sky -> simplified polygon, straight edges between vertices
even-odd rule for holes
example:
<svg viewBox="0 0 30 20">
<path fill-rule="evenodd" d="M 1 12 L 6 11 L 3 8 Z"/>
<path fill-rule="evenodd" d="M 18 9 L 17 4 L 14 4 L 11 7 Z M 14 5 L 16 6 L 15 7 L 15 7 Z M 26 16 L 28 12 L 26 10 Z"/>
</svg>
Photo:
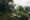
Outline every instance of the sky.
<svg viewBox="0 0 30 20">
<path fill-rule="evenodd" d="M 30 0 L 13 0 L 14 4 L 16 4 L 15 9 L 20 5 L 24 7 L 23 8 L 26 6 L 30 6 Z M 11 4 L 10 2 L 9 4 Z"/>
<path fill-rule="evenodd" d="M 25 6 L 30 6 L 30 0 L 13 0 L 14 3 L 18 5 Z"/>
</svg>

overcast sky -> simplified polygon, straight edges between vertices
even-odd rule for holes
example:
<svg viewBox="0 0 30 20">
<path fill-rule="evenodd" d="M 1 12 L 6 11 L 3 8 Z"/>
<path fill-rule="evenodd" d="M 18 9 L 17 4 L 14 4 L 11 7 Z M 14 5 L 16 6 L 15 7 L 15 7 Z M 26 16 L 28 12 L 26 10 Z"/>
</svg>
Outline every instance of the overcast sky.
<svg viewBox="0 0 30 20">
<path fill-rule="evenodd" d="M 13 0 L 15 4 L 18 4 L 22 6 L 30 6 L 30 0 Z"/>
</svg>

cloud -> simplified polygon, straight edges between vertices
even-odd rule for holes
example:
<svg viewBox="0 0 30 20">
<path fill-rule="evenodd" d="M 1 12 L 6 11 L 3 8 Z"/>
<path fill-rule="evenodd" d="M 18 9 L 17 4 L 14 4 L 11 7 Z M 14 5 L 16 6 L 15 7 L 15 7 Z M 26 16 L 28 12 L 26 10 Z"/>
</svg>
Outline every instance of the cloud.
<svg viewBox="0 0 30 20">
<path fill-rule="evenodd" d="M 22 6 L 30 6 L 30 0 L 13 0 L 15 4 L 18 4 Z"/>
</svg>

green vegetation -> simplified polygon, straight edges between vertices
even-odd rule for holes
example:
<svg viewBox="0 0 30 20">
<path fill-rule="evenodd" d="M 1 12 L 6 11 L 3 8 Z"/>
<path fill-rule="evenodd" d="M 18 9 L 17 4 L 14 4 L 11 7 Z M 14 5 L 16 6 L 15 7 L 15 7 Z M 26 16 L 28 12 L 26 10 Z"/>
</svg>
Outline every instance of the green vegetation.
<svg viewBox="0 0 30 20">
<path fill-rule="evenodd" d="M 27 9 L 22 8 L 22 6 L 18 6 L 16 10 L 16 13 L 19 14 L 19 12 L 22 16 L 24 14 L 30 17 L 30 11 L 26 10 Z"/>
</svg>

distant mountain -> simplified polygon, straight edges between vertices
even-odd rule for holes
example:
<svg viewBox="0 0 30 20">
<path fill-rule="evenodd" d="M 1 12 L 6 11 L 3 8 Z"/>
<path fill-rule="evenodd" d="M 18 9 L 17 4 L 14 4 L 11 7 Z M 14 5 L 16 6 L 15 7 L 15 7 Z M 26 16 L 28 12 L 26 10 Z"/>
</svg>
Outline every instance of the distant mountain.
<svg viewBox="0 0 30 20">
<path fill-rule="evenodd" d="M 26 6 L 25 9 L 30 11 L 30 6 Z"/>
</svg>

